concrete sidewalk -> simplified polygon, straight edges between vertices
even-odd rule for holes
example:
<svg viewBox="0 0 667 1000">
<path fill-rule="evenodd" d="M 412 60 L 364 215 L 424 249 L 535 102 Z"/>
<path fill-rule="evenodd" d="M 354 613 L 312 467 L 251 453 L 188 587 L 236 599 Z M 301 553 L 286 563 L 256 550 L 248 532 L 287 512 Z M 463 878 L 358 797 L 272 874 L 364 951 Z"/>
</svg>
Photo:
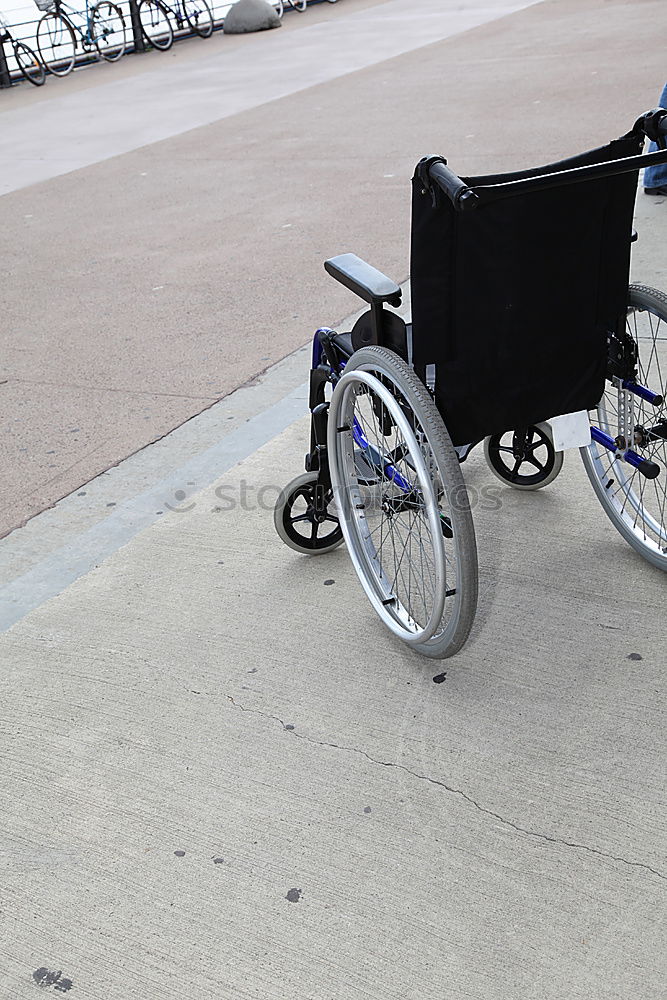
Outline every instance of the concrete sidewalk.
<svg viewBox="0 0 667 1000">
<path fill-rule="evenodd" d="M 17 621 L 0 639 L 1 705 L 0 1000 L 27 1000 L 39 990 L 92 1000 L 107 998 L 375 1000 L 564 1000 L 657 1000 L 664 995 L 665 769 L 662 681 L 665 659 L 664 576 L 637 557 L 605 519 L 575 453 L 554 484 L 532 495 L 497 487 L 498 509 L 475 508 L 482 595 L 473 636 L 461 654 L 442 665 L 420 659 L 392 640 L 368 607 L 344 550 L 310 560 L 284 547 L 274 532 L 270 507 L 278 489 L 301 470 L 308 428 L 304 387 L 309 353 L 290 340 L 303 315 L 271 345 L 288 357 L 264 375 L 73 493 L 0 542 L 5 622 Z M 647 95 L 660 58 L 647 45 L 638 66 L 642 24 L 634 5 L 558 0 L 432 45 L 213 126 L 225 150 L 280 114 L 281 126 L 307 114 L 321 140 L 314 109 L 342 107 L 333 121 L 360 135 L 366 106 L 378 109 L 372 133 L 395 145 L 390 189 L 361 180 L 374 157 L 357 149 L 300 190 L 310 210 L 345 162 L 357 184 L 342 218 L 340 193 L 317 212 L 285 262 L 287 289 L 275 309 L 308 312 L 308 328 L 354 309 L 354 299 L 321 274 L 321 258 L 349 247 L 402 279 L 407 262 L 408 177 L 415 155 L 437 148 L 436 133 L 451 135 L 452 165 L 479 170 L 505 147 L 504 168 L 540 145 L 547 158 L 610 138 L 656 100 Z M 638 195 L 635 278 L 666 288 L 662 234 L 667 204 Z M 434 123 L 438 102 L 425 99 L 416 121 L 407 113 L 445 72 L 475 98 Z M 557 54 L 573 60 L 544 120 L 523 97 L 556 76 Z M 16 214 L 27 199 L 59 196 L 71 181 L 57 179 L 2 199 Z M 83 188 L 128 172 L 128 155 L 75 175 Z M 476 452 L 464 469 L 473 496 L 498 484 Z M 172 140 L 141 152 L 161 171 L 178 143 L 197 146 L 202 135 Z M 582 97 L 575 122 L 571 98 L 593 64 L 609 74 Z M 272 315 L 265 288 L 246 306 L 251 324 Z M 408 95 L 389 113 L 378 97 L 385 88 Z M 489 133 L 467 152 L 473 122 L 488 121 Z M 619 105 L 592 114 L 607 90 Z M 316 152 L 302 133 L 297 142 L 309 163 Z M 335 162 L 346 138 L 332 134 L 330 155 Z M 252 238 L 236 247 L 247 269 Z M 268 211 L 269 199 L 259 195 L 254 212 Z M 270 139 L 285 154 L 278 124 Z M 313 269 L 299 270 L 308 249 Z M 402 126 L 392 139 L 389 117 Z M 484 110 L 491 91 L 499 106 Z"/>
<path fill-rule="evenodd" d="M 662 574 L 640 561 L 606 523 L 576 456 L 543 494 L 521 494 L 501 489 L 499 511 L 475 510 L 481 566 L 481 604 L 472 640 L 460 655 L 440 666 L 417 658 L 391 639 L 367 607 L 344 549 L 317 560 L 297 556 L 278 541 L 267 509 L 277 487 L 298 470 L 308 425 L 301 419 L 281 435 L 6 633 L 1 643 L 4 684 L 2 998 L 31 997 L 36 969 L 62 970 L 81 997 L 246 997 L 537 998 L 661 998 L 664 980 L 664 733 L 660 695 L 666 638 Z M 495 485 L 481 458 L 465 468 L 472 490 Z M 436 687 L 430 678 L 445 667 L 446 681 Z"/>
</svg>

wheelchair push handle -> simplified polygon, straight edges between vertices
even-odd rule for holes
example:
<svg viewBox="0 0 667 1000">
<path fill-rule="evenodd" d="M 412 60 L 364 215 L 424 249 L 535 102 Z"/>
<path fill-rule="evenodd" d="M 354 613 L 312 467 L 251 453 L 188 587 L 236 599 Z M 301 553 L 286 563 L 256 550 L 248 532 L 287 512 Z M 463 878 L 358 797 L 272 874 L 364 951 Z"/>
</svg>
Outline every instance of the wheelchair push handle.
<svg viewBox="0 0 667 1000">
<path fill-rule="evenodd" d="M 422 185 L 422 193 L 431 195 L 434 208 L 438 206 L 438 189 L 447 195 L 456 211 L 466 211 L 482 204 L 482 193 L 484 202 L 496 197 L 503 197 L 533 190 L 542 190 L 595 178 L 611 176 L 665 161 L 665 153 L 667 149 L 667 108 L 656 108 L 645 113 L 638 118 L 631 132 L 621 138 L 645 136 L 657 145 L 659 152 L 615 158 L 608 162 L 596 162 L 574 167 L 563 164 L 563 169 L 549 171 L 546 175 L 532 172 L 527 176 L 515 177 L 494 182 L 490 179 L 473 189 L 449 168 L 444 157 L 437 155 L 426 156 L 418 163 L 416 175 Z"/>
<path fill-rule="evenodd" d="M 640 119 L 638 123 L 648 139 L 656 143 L 660 149 L 664 149 L 666 144 L 667 134 L 667 109 L 659 107 L 645 113 Z"/>
<path fill-rule="evenodd" d="M 446 194 L 457 211 L 463 211 L 475 207 L 478 201 L 478 197 L 474 191 L 447 166 L 447 162 L 442 156 L 432 155 L 422 159 L 418 166 L 418 174 L 425 192 L 431 192 L 435 203 L 434 185 Z"/>
</svg>

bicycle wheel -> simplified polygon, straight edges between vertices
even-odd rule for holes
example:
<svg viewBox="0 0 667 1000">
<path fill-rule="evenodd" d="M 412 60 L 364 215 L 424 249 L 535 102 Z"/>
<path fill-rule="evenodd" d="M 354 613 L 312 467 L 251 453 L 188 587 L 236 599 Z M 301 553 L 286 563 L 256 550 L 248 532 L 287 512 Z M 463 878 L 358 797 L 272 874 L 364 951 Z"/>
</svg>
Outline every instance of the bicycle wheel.
<svg viewBox="0 0 667 1000">
<path fill-rule="evenodd" d="M 458 652 L 470 633 L 477 602 L 477 555 L 472 517 L 457 455 L 434 403 L 414 372 L 392 351 L 374 345 L 354 353 L 332 394 L 328 425 L 328 452 L 334 496 L 342 529 L 352 561 L 367 596 L 384 624 L 418 653 L 438 659 Z M 366 454 L 361 473 L 358 450 Z"/>
<path fill-rule="evenodd" d="M 185 17 L 191 29 L 202 38 L 208 37 L 212 34 L 214 25 L 212 12 L 207 0 L 182 0 L 182 4 Z"/>
<path fill-rule="evenodd" d="M 660 466 L 659 477 L 650 480 L 596 441 L 581 449 L 583 462 L 594 489 L 607 515 L 620 533 L 633 548 L 654 566 L 667 572 L 667 406 L 665 402 L 667 366 L 667 295 L 643 285 L 630 285 L 626 330 L 638 347 L 638 383 L 663 397 L 662 405 L 654 406 L 633 394 L 634 414 L 634 450 L 642 457 Z M 599 429 L 615 438 L 618 434 L 619 392 L 609 382 L 595 412 Z"/>
<path fill-rule="evenodd" d="M 296 10 L 300 12 L 305 12 L 307 5 L 307 0 L 289 0 L 291 7 Z"/>
<path fill-rule="evenodd" d="M 548 423 L 541 423 L 516 431 L 511 431 L 487 437 L 484 442 L 484 453 L 491 471 L 504 483 L 517 490 L 532 491 L 542 488 L 553 482 L 560 472 L 563 464 L 563 453 L 555 451 L 553 444 L 552 433 Z"/>
<path fill-rule="evenodd" d="M 272 0 L 272 5 L 275 9 L 278 17 L 282 19 L 284 11 L 284 5 L 282 0 Z"/>
<path fill-rule="evenodd" d="M 318 515 L 315 503 L 318 477 L 317 473 L 305 473 L 291 481 L 280 494 L 274 510 L 274 524 L 278 534 L 286 545 L 299 552 L 310 555 L 324 554 L 333 550 L 343 542 L 343 538 L 337 513 L 329 509 L 333 496 L 330 490 L 325 498 L 326 508 Z"/>
<path fill-rule="evenodd" d="M 126 30 L 124 18 L 120 8 L 108 0 L 102 0 L 90 9 L 90 26 L 97 50 L 102 58 L 110 62 L 116 61 L 122 57 L 126 48 Z"/>
<path fill-rule="evenodd" d="M 74 31 L 68 20 L 58 13 L 51 12 L 44 15 L 39 21 L 36 32 L 36 37 L 38 52 L 44 67 L 56 76 L 65 76 L 71 72 L 75 64 L 76 41 Z"/>
<path fill-rule="evenodd" d="M 19 41 L 14 41 L 13 45 L 14 49 L 14 57 L 21 73 L 26 80 L 37 86 L 43 85 L 45 81 L 45 70 L 36 53 L 23 42 Z"/>
<path fill-rule="evenodd" d="M 138 13 L 143 35 L 149 45 L 161 51 L 165 51 L 172 47 L 174 38 L 173 29 L 167 9 L 160 0 L 142 0 L 138 7 Z"/>
</svg>

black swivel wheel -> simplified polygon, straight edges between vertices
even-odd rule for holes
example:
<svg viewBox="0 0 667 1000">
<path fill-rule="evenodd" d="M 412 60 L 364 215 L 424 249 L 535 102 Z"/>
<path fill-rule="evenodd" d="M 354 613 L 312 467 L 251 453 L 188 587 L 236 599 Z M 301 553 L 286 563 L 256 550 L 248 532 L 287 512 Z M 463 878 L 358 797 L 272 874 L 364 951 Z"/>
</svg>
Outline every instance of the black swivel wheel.
<svg viewBox="0 0 667 1000">
<path fill-rule="evenodd" d="M 557 477 L 563 465 L 563 452 L 558 452 L 554 448 L 551 430 L 547 423 L 541 423 L 532 426 L 487 437 L 484 442 L 484 452 L 491 471 L 505 484 L 517 490 L 536 490 L 545 487 Z"/>
<path fill-rule="evenodd" d="M 282 490 L 274 509 L 274 523 L 278 534 L 286 545 L 301 553 L 315 555 L 332 551 L 342 543 L 343 537 L 337 514 L 332 506 L 333 496 L 331 489 L 326 490 L 318 509 L 318 491 L 324 488 L 318 484 L 318 474 L 314 472 L 303 474 L 293 480 Z"/>
</svg>

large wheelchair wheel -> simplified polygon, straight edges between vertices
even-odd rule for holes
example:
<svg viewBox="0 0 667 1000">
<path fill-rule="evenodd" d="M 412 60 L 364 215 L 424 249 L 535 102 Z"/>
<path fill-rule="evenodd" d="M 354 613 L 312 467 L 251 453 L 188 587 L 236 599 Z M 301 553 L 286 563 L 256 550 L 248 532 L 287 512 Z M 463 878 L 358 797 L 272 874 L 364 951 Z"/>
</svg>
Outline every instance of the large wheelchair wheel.
<svg viewBox="0 0 667 1000">
<path fill-rule="evenodd" d="M 667 572 L 667 406 L 664 401 L 667 390 L 667 295 L 643 285 L 630 285 L 626 329 L 639 348 L 638 383 L 663 396 L 663 404 L 654 406 L 634 395 L 634 451 L 660 467 L 658 478 L 648 479 L 613 453 L 594 441 L 588 446 L 581 449 L 583 462 L 594 489 L 606 513 L 616 528 L 630 545 L 654 566 Z M 614 438 L 618 435 L 618 390 L 608 382 L 605 392 L 597 407 L 597 422 L 600 429 Z"/>
<path fill-rule="evenodd" d="M 397 636 L 421 654 L 435 658 L 450 657 L 462 647 L 472 627 L 477 601 L 477 553 L 470 507 L 457 456 L 441 418 L 423 383 L 397 355 L 386 349 L 372 345 L 353 354 L 332 394 L 328 424 L 328 450 L 331 478 L 341 526 L 355 570 L 370 601 L 384 624 Z"/>
</svg>

